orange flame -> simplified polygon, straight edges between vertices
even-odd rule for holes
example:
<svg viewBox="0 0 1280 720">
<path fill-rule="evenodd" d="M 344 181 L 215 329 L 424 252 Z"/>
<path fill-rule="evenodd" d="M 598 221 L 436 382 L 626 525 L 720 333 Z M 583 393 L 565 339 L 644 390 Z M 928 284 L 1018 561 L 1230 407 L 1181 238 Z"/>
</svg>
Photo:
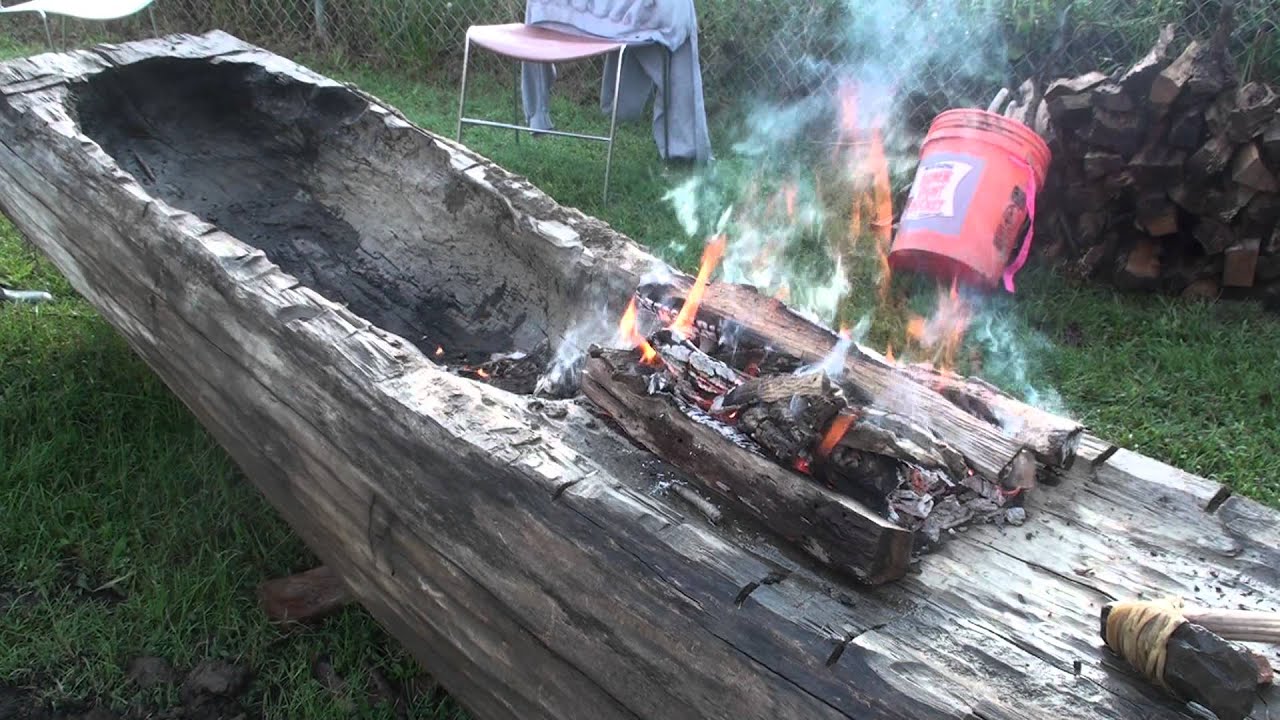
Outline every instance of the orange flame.
<svg viewBox="0 0 1280 720">
<path fill-rule="evenodd" d="M 878 292 L 881 303 L 887 301 L 891 278 L 888 256 L 892 237 L 892 220 L 893 214 L 891 188 L 882 132 L 878 125 L 869 130 L 861 130 L 858 111 L 857 88 L 853 83 L 843 83 L 839 89 L 841 142 L 849 147 L 849 169 L 853 185 L 848 233 L 851 246 L 869 231 L 875 242 L 875 250 L 879 268 Z"/>
<path fill-rule="evenodd" d="M 695 318 L 711 274 L 722 257 L 726 244 L 726 237 L 722 234 L 715 237 L 705 246 L 698 274 L 677 316 L 670 326 L 671 330 L 685 337 L 690 337 L 693 333 L 693 322 Z"/>
<path fill-rule="evenodd" d="M 442 356 L 445 352 L 442 346 L 437 346 L 437 347 L 434 354 L 437 358 L 438 357 Z"/>
<path fill-rule="evenodd" d="M 835 417 L 817 449 L 817 454 L 822 457 L 827 457 L 847 432 L 856 419 L 855 415 L 847 414 L 840 414 Z"/>
<path fill-rule="evenodd" d="M 646 364 L 657 364 L 658 353 L 636 329 L 636 319 L 637 315 L 636 300 L 632 297 L 619 323 L 619 335 L 634 346 L 641 349 L 642 353 L 641 363 Z"/>
<path fill-rule="evenodd" d="M 878 287 L 881 303 L 887 300 L 891 277 L 891 270 L 887 260 L 892 236 L 892 201 L 887 162 L 884 151 L 881 131 L 877 128 L 872 131 L 867 160 L 873 177 L 873 191 L 870 198 L 874 209 L 871 225 L 876 241 L 876 250 L 881 272 Z"/>
<path fill-rule="evenodd" d="M 480 378 L 484 379 L 488 379 L 491 375 L 483 368 L 477 368 L 476 373 Z"/>
<path fill-rule="evenodd" d="M 888 343 L 886 347 L 885 358 L 891 363 L 897 362 L 895 360 L 892 343 Z"/>
<path fill-rule="evenodd" d="M 937 307 L 932 317 L 927 320 L 919 316 L 914 316 L 908 321 L 907 332 L 909 337 L 923 347 L 932 351 L 934 355 L 932 361 L 940 371 L 949 372 L 954 368 L 956 356 L 971 318 L 970 308 L 958 292 L 956 279 L 954 277 L 949 292 L 940 288 Z"/>
</svg>

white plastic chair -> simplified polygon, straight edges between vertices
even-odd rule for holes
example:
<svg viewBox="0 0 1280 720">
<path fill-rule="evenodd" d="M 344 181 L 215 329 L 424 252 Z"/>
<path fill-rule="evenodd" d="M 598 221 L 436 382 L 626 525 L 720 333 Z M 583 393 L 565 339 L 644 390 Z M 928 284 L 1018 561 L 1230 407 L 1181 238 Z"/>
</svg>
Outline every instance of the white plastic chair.
<svg viewBox="0 0 1280 720">
<path fill-rule="evenodd" d="M 50 49 L 54 48 L 47 15 L 52 14 L 88 20 L 104 21 L 118 19 L 133 15 L 144 9 L 148 9 L 153 30 L 153 34 L 158 35 L 153 11 L 150 7 L 154 0 L 29 0 L 20 4 L 0 7 L 0 13 L 35 12 L 41 17 Z M 63 27 L 65 44 L 65 23 Z"/>
</svg>

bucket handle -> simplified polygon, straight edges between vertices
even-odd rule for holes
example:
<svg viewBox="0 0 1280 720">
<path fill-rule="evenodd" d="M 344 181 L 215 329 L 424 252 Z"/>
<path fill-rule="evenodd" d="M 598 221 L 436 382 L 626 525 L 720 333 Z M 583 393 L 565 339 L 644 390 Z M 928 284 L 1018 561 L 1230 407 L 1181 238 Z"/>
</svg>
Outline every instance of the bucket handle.
<svg viewBox="0 0 1280 720">
<path fill-rule="evenodd" d="M 1028 191 L 1025 204 L 1028 218 L 1028 227 L 1026 235 L 1016 258 L 1005 269 L 1003 273 L 1003 283 L 1007 292 L 1015 293 L 1014 276 L 1025 264 L 1028 258 L 1033 238 L 1035 211 L 1035 198 L 1037 193 L 1036 176 L 1033 168 L 1026 161 L 1016 156 L 1009 156 L 1013 163 L 1026 169 L 1028 178 Z"/>
</svg>

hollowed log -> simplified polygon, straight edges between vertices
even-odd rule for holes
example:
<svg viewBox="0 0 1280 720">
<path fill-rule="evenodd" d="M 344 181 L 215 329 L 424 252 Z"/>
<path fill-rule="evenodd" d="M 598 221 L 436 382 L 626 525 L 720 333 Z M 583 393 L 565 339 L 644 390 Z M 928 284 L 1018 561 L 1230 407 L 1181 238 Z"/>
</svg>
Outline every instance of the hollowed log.
<svg viewBox="0 0 1280 720">
<path fill-rule="evenodd" d="M 918 561 L 916 571 L 887 586 L 865 587 L 836 574 L 747 518 L 693 507 L 668 490 L 690 480 L 588 411 L 580 399 L 556 400 L 502 389 L 466 367 L 538 357 L 539 366 L 578 368 L 572 348 L 608 336 L 644 275 L 661 263 L 603 223 L 567 208 L 465 147 L 416 127 L 382 102 L 224 34 L 211 31 L 0 63 L 0 207 L 188 406 L 327 567 L 478 718 L 737 718 L 1181 718 L 1182 708 L 1103 656 L 1096 638 L 1097 609 L 1109 598 L 1136 593 L 1174 594 L 1218 607 L 1280 603 L 1278 514 L 1201 479 L 1121 449 L 1103 463 L 1076 462 L 1056 488 L 1033 495 L 1024 528 L 974 527 Z M 911 418 L 940 436 L 957 422 L 993 425 L 904 374 L 868 366 L 863 358 L 847 366 L 848 375 L 905 411 L 911 397 L 938 404 L 940 416 Z M 798 357 L 825 355 L 832 334 L 790 320 L 781 329 Z M 952 444 L 968 460 L 990 450 L 986 471 L 1000 473 L 1009 444 Z M 1109 445 L 1084 437 L 1078 455 L 1091 462 Z M 1280 700 L 1267 688 L 1258 707 Z"/>
</svg>

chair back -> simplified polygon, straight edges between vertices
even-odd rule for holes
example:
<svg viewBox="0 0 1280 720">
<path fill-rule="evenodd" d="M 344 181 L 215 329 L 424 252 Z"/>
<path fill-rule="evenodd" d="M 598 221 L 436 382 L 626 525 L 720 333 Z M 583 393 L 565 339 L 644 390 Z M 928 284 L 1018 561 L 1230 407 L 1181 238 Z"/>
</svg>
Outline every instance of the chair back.
<svg viewBox="0 0 1280 720">
<path fill-rule="evenodd" d="M 135 14 L 149 6 L 155 0 L 29 0 L 20 4 L 0 7 L 0 13 L 31 12 L 61 15 L 88 20 L 110 20 L 122 18 Z"/>
</svg>

